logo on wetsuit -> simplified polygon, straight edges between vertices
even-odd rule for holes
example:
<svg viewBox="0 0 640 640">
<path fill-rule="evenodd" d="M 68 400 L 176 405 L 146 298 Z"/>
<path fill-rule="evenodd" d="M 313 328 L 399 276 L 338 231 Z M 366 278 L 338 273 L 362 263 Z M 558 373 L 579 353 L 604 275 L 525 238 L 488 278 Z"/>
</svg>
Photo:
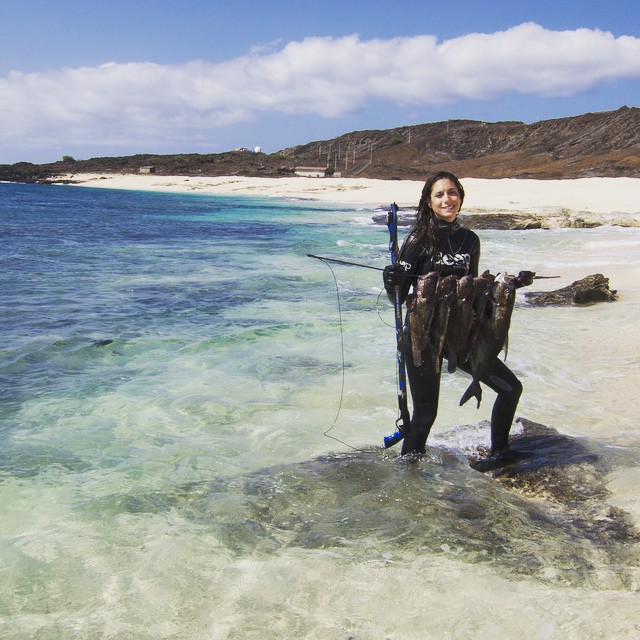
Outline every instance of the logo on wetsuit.
<svg viewBox="0 0 640 640">
<path fill-rule="evenodd" d="M 471 256 L 469 253 L 445 254 L 440 252 L 435 260 L 435 265 L 442 265 L 448 267 L 452 267 L 455 269 L 461 269 L 468 273 L 471 263 Z"/>
</svg>

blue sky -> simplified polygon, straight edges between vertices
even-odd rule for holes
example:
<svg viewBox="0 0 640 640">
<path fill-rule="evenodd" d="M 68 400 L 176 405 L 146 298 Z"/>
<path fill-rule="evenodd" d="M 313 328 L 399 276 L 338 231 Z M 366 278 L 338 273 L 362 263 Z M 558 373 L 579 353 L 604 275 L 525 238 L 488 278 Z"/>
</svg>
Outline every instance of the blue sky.
<svg viewBox="0 0 640 640">
<path fill-rule="evenodd" d="M 514 120 L 529 122 L 640 105 L 640 8 L 637 0 L 594 1 L 542 0 L 525 4 L 502 0 L 434 2 L 427 0 L 323 0 L 319 2 L 268 0 L 108 0 L 0 0 L 0 163 L 54 161 L 67 154 L 79 158 L 140 153 L 214 153 L 243 146 L 273 152 L 292 145 L 332 137 L 354 130 L 379 129 L 459 118 L 489 121 Z"/>
</svg>

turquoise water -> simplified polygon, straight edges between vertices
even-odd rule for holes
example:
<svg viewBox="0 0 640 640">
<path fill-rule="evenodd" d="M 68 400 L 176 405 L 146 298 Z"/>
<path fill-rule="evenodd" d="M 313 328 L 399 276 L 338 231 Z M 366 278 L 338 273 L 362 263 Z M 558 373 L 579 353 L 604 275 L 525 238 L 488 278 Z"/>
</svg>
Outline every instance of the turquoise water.
<svg viewBox="0 0 640 640">
<path fill-rule="evenodd" d="M 0 631 L 3 638 L 356 638 L 491 637 L 494 632 L 535 638 L 606 637 L 603 619 L 617 614 L 619 638 L 637 634 L 637 549 L 627 534 L 604 544 L 557 506 L 539 496 L 532 502 L 467 467 L 465 455 L 488 443 L 489 399 L 479 411 L 456 404 L 468 382 L 463 376 L 444 376 L 442 406 L 426 461 L 409 469 L 378 449 L 396 419 L 394 314 L 380 291 L 380 272 L 354 267 L 328 266 L 306 256 L 307 252 L 383 267 L 388 261 L 386 229 L 370 223 L 373 212 L 311 202 L 130 192 L 0 183 L 0 344 Z M 529 268 L 562 279 L 539 282 L 547 290 L 600 270 L 621 290 L 618 303 L 579 309 L 531 309 L 519 298 L 507 360 L 526 385 L 519 413 L 584 440 L 607 462 L 601 476 L 611 494 L 592 519 L 605 518 L 610 503 L 637 518 L 636 488 L 640 446 L 634 406 L 640 360 L 637 336 L 640 231 L 605 228 L 581 231 L 483 232 L 483 267 L 493 271 Z"/>
</svg>

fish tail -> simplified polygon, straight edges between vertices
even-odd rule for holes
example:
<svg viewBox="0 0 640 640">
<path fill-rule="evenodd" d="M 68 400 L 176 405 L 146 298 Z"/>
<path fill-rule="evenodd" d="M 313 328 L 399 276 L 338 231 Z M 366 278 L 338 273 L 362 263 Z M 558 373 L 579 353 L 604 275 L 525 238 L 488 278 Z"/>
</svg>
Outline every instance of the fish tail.
<svg viewBox="0 0 640 640">
<path fill-rule="evenodd" d="M 479 408 L 481 403 L 482 395 L 482 390 L 480 385 L 478 381 L 473 380 L 467 389 L 464 393 L 460 401 L 459 406 L 463 406 L 471 397 L 476 397 L 477 401 L 477 408 Z"/>
</svg>

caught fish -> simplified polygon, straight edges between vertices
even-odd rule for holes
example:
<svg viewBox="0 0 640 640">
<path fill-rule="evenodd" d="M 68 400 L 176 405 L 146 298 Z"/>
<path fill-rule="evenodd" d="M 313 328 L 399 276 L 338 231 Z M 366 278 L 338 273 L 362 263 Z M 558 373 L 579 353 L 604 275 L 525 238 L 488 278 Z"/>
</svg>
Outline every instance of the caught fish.
<svg viewBox="0 0 640 640">
<path fill-rule="evenodd" d="M 482 319 L 477 324 L 477 332 L 470 346 L 469 360 L 472 376 L 472 381 L 460 400 L 461 406 L 467 402 L 471 397 L 476 396 L 478 408 L 482 398 L 482 390 L 479 381 L 487 376 L 494 360 L 507 345 L 508 334 L 515 298 L 515 278 L 506 274 L 496 278 L 491 287 L 491 291 L 486 303 Z"/>
<path fill-rule="evenodd" d="M 428 343 L 430 328 L 436 303 L 436 290 L 438 282 L 438 272 L 429 272 L 428 274 L 418 277 L 414 293 L 407 298 L 407 307 L 409 314 L 409 329 L 414 364 L 419 367 L 422 363 L 422 351 Z"/>
<path fill-rule="evenodd" d="M 458 358 L 458 363 L 463 363 L 468 360 L 471 346 L 476 341 L 480 326 L 484 320 L 488 302 L 495 276 L 486 271 L 480 276 L 474 277 L 473 282 L 473 322 L 468 335 L 466 343 L 461 354 Z"/>
<path fill-rule="evenodd" d="M 473 305 L 474 280 L 473 276 L 468 275 L 462 277 L 457 281 L 456 294 L 451 306 L 445 342 L 445 350 L 448 363 L 448 372 L 452 373 L 456 371 L 458 361 L 465 351 L 475 315 Z"/>
<path fill-rule="evenodd" d="M 431 348 L 431 353 L 432 359 L 436 373 L 440 373 L 441 361 L 445 343 L 451 308 L 456 295 L 457 287 L 457 278 L 453 274 L 439 279 L 436 291 L 436 303 L 429 333 L 429 341 Z"/>
</svg>

